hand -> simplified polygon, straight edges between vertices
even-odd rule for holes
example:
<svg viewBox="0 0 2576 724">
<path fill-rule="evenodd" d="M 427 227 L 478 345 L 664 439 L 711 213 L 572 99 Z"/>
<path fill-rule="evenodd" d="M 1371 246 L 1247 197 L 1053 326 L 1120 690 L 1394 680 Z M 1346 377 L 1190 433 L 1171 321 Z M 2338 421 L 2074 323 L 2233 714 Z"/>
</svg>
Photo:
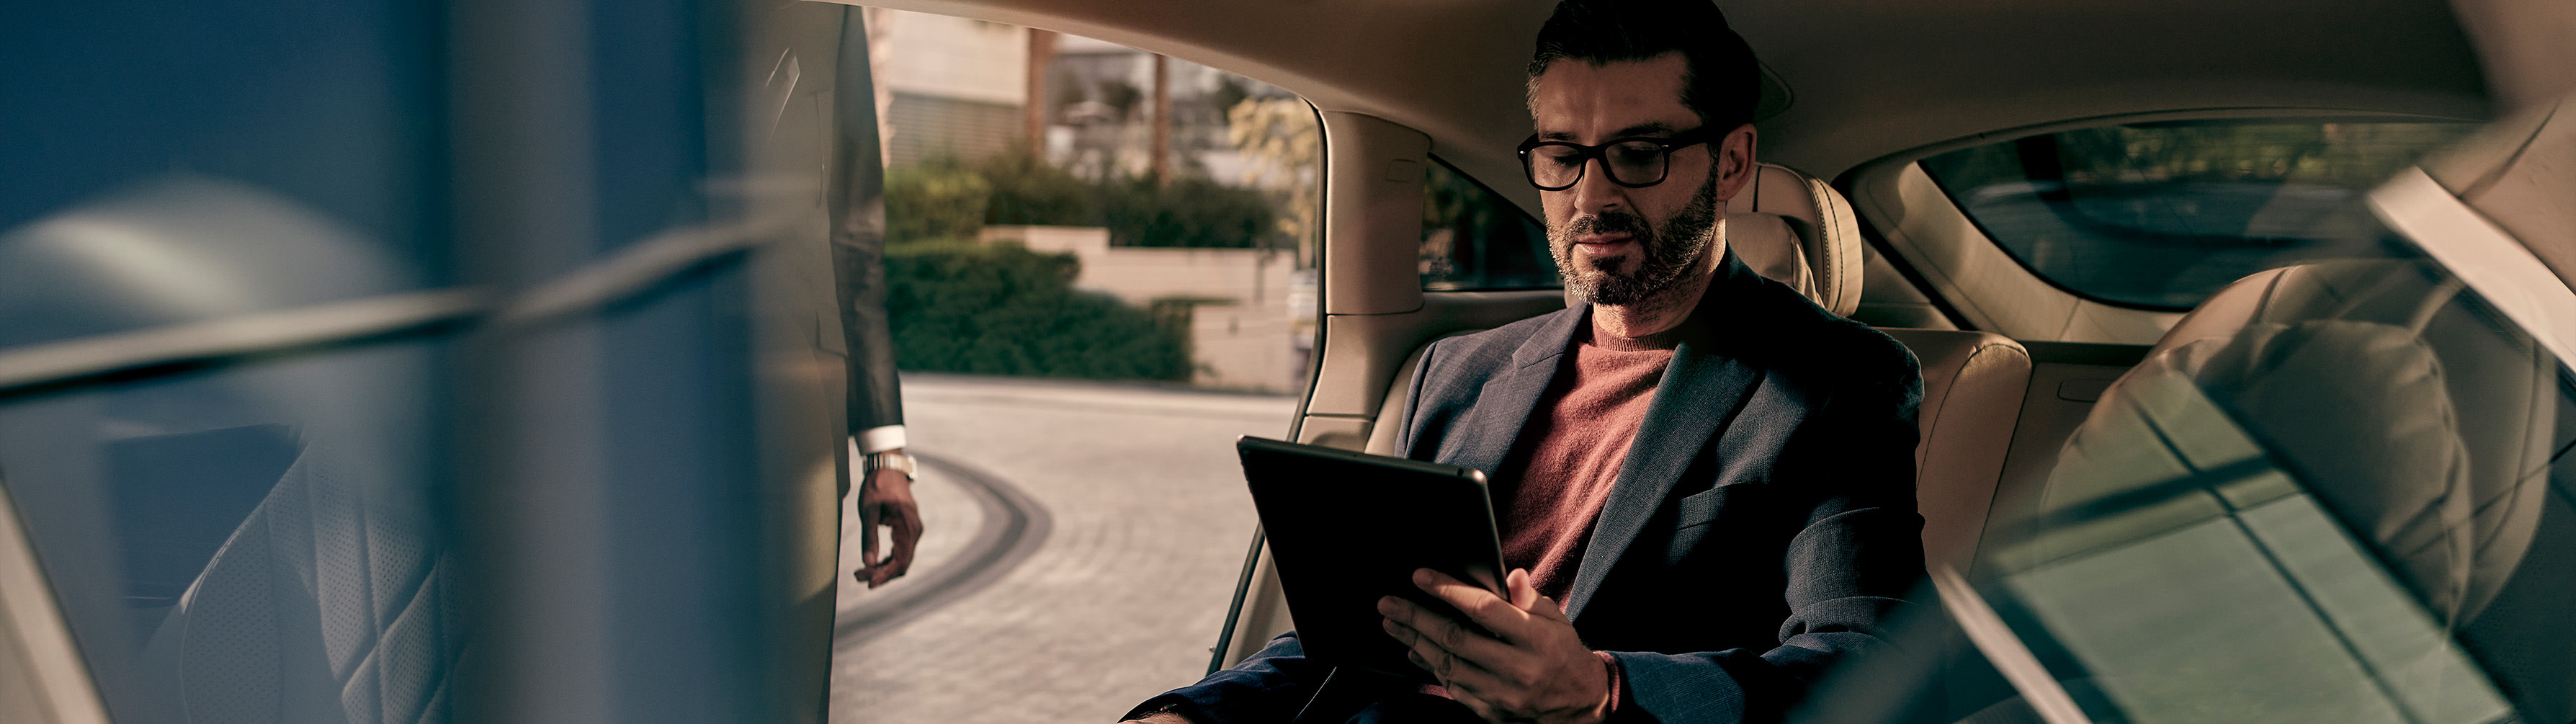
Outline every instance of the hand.
<svg viewBox="0 0 2576 724">
<path fill-rule="evenodd" d="M 1509 601 L 1488 590 L 1429 569 L 1418 569 L 1412 577 L 1416 586 L 1450 604 L 1494 636 L 1486 636 L 1408 600 L 1389 596 L 1379 601 L 1385 631 L 1409 647 L 1412 662 L 1432 673 L 1455 699 L 1486 720 L 1498 722 L 1601 722 L 1609 712 L 1609 674 L 1601 660 L 1582 641 L 1555 601 L 1537 594 L 1526 569 L 1515 569 L 1505 577 Z"/>
<path fill-rule="evenodd" d="M 923 528 L 918 505 L 911 490 L 911 480 L 900 470 L 885 469 L 872 472 L 862 484 L 857 510 L 861 520 L 862 552 L 861 566 L 854 572 L 854 577 L 867 582 L 870 589 L 875 589 L 904 574 L 912 563 Z M 891 556 L 880 559 L 877 528 L 881 525 L 891 528 Z"/>
</svg>

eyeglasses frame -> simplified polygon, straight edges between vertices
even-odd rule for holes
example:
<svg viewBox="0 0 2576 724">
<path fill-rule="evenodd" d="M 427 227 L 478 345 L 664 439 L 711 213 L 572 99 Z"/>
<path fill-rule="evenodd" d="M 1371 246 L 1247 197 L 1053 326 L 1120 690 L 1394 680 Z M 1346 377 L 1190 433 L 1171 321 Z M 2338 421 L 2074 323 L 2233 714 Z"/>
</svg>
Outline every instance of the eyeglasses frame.
<svg viewBox="0 0 2576 724">
<path fill-rule="evenodd" d="M 1644 188 L 1658 185 L 1668 178 L 1671 168 L 1670 154 L 1675 150 L 1714 141 L 1708 127 L 1703 126 L 1666 137 L 1631 136 L 1609 140 L 1597 145 L 1585 145 L 1567 141 L 1543 140 L 1534 134 L 1520 144 L 1517 150 L 1526 180 L 1535 188 L 1550 192 L 1567 190 L 1579 184 L 1595 161 L 1604 167 L 1605 176 L 1614 184 L 1626 188 Z M 1629 183 L 1621 180 L 1608 167 L 1605 151 L 1609 147 L 1632 142 L 1644 142 L 1656 144 L 1664 155 L 1663 172 L 1654 180 L 1642 183 Z M 1536 181 L 1531 151 L 1543 146 L 1562 146 L 1575 149 L 1583 155 L 1574 180 L 1560 186 L 1545 186 Z"/>
</svg>

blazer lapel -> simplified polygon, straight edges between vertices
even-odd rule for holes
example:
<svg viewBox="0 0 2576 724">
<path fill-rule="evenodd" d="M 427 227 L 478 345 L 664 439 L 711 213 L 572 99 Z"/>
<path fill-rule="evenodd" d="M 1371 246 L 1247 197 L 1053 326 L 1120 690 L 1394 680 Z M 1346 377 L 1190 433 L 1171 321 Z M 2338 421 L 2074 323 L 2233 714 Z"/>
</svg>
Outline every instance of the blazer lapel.
<svg viewBox="0 0 2576 724">
<path fill-rule="evenodd" d="M 1578 325 L 1588 323 L 1589 307 L 1559 317 L 1530 336 L 1514 353 L 1510 369 L 1484 382 L 1469 413 L 1474 419 L 1460 422 L 1451 429 L 1480 431 L 1449 451 L 1441 462 L 1496 474 L 1553 380 Z"/>
<path fill-rule="evenodd" d="M 1737 412 L 1762 377 L 1762 371 L 1720 351 L 1724 345 L 1709 332 L 1706 322 L 1729 308 L 1726 298 L 1740 291 L 1743 281 L 1738 274 L 1750 274 L 1729 252 L 1696 314 L 1702 330 L 1685 338 L 1676 348 L 1594 527 L 1569 594 L 1566 611 L 1570 620 L 1579 617 L 1599 586 L 1700 453 Z"/>
</svg>

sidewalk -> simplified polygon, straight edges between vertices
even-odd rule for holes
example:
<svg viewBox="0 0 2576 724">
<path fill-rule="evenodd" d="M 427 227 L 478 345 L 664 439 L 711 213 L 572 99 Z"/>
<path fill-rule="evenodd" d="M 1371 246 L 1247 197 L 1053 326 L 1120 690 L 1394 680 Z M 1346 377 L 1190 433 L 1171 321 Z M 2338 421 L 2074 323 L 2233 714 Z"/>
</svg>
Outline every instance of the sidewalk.
<svg viewBox="0 0 2576 724">
<path fill-rule="evenodd" d="M 1038 549 L 989 585 L 835 651 L 832 705 L 834 722 L 1108 722 L 1138 700 L 1199 678 L 1217 633 L 1255 520 L 1230 444 L 1237 435 L 1283 436 L 1295 408 L 1294 398 L 1094 383 L 909 375 L 905 379 L 907 425 L 914 449 L 971 466 L 1007 483 L 1044 508 L 1051 529 Z M 982 523 L 974 497 L 935 470 L 916 485 L 928 530 L 912 576 L 876 591 L 844 585 L 840 600 L 843 611 L 897 591 L 957 557 Z M 854 565 L 859 545 L 845 535 L 844 569 Z"/>
</svg>

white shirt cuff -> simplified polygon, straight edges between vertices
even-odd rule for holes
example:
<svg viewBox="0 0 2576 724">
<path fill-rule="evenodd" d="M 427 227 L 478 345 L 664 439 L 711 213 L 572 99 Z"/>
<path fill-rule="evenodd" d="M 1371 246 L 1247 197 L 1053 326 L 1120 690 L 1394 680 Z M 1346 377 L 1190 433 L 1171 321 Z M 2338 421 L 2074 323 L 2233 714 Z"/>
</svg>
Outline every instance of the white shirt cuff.
<svg viewBox="0 0 2576 724">
<path fill-rule="evenodd" d="M 876 427 L 863 431 L 856 436 L 853 443 L 859 454 L 870 454 L 907 447 L 906 433 L 903 424 Z"/>
</svg>

